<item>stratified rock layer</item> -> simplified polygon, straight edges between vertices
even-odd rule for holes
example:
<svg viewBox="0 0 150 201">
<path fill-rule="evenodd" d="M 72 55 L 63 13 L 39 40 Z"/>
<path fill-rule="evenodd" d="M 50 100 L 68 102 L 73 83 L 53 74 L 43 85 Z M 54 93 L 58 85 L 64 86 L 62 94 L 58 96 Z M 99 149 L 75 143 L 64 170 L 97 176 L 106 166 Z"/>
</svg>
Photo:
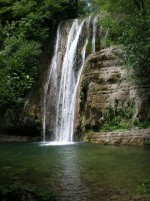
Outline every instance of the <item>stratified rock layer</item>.
<svg viewBox="0 0 150 201">
<path fill-rule="evenodd" d="M 91 133 L 87 134 L 84 140 L 88 142 L 103 144 L 108 145 L 137 145 L 150 144 L 150 127 L 149 129 L 131 130 L 132 131 L 118 132 L 109 132 L 93 133 L 95 134 Z"/>
<path fill-rule="evenodd" d="M 111 105 L 115 108 L 125 108 L 129 107 L 134 104 L 135 108 L 135 111 L 133 115 L 133 120 L 136 118 L 143 120 L 150 121 L 150 78 L 141 78 L 135 81 L 131 81 L 128 71 L 124 64 L 123 51 L 123 46 L 113 46 L 115 47 L 108 48 L 92 54 L 87 58 L 81 78 L 79 89 L 79 94 L 77 118 L 78 129 L 82 132 L 85 132 L 89 130 L 100 130 L 104 122 L 104 116 L 106 108 Z"/>
</svg>

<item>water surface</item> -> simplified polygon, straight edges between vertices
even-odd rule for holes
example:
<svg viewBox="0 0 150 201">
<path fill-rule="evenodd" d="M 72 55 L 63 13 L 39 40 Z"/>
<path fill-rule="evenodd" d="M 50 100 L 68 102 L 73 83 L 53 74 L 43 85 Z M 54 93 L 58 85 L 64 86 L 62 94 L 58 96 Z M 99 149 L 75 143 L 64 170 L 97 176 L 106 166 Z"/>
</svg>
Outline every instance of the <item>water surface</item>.
<svg viewBox="0 0 150 201">
<path fill-rule="evenodd" d="M 150 151 L 150 146 L 137 147 L 131 146 L 106 146 L 95 144 L 86 144 L 80 143 L 68 145 L 60 146 L 51 145 L 43 146 L 43 144 L 35 143 L 15 143 L 11 144 L 0 144 L 0 185 L 10 183 L 19 183 L 26 186 L 51 187 L 59 196 L 61 200 L 67 201 L 78 200 L 94 200 L 96 201 L 101 200 L 100 196 L 107 198 L 112 194 L 122 194 L 122 196 L 135 193 L 139 184 L 146 177 L 150 174 L 150 165 L 149 161 Z"/>
</svg>

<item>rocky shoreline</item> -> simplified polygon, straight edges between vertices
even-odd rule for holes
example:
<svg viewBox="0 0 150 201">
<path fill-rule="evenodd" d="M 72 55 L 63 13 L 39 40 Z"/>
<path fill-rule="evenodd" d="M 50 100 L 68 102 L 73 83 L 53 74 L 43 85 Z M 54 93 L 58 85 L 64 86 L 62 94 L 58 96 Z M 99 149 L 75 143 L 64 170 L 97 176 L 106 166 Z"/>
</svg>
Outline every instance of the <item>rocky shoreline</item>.
<svg viewBox="0 0 150 201">
<path fill-rule="evenodd" d="M 4 143 L 15 142 L 37 142 L 41 141 L 41 137 L 37 136 L 39 137 L 27 136 L 12 135 L 8 135 L 0 134 L 0 143 Z"/>
<path fill-rule="evenodd" d="M 114 132 L 110 132 L 92 133 L 92 132 L 85 135 L 84 140 L 86 142 L 97 143 L 107 145 L 140 145 L 149 144 L 150 146 L 150 128 L 146 128 L 148 129 L 135 129 L 130 131 Z"/>
<path fill-rule="evenodd" d="M 150 128 L 146 128 L 148 129 L 134 129 L 130 131 L 121 131 L 115 132 L 117 131 L 109 132 L 104 132 L 96 133 L 90 132 L 85 135 L 83 140 L 84 142 L 97 143 L 107 145 L 146 145 L 144 144 L 150 145 Z M 19 142 L 38 142 L 42 140 L 41 136 L 26 136 L 12 135 L 8 135 L 0 134 L 0 143 Z"/>
</svg>

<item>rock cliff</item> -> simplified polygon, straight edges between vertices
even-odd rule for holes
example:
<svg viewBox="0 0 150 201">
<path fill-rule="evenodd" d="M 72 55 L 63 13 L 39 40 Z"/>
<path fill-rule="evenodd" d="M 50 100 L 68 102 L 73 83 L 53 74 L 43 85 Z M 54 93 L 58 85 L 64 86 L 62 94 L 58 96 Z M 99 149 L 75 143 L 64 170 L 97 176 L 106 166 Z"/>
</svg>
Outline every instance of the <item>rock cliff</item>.
<svg viewBox="0 0 150 201">
<path fill-rule="evenodd" d="M 125 123 L 130 124 L 129 128 L 135 121 L 144 121 L 149 122 L 150 118 L 150 78 L 142 78 L 135 81 L 131 80 L 131 72 L 130 74 L 125 66 L 123 50 L 123 46 L 114 46 L 89 55 L 85 63 L 84 70 L 82 74 L 79 89 L 79 94 L 77 118 L 78 129 L 82 132 L 95 131 L 100 131 L 104 124 L 107 123 L 107 120 L 112 121 L 108 118 L 112 118 L 120 112 L 120 117 L 122 114 L 122 119 L 127 115 L 130 117 L 125 119 Z"/>
</svg>

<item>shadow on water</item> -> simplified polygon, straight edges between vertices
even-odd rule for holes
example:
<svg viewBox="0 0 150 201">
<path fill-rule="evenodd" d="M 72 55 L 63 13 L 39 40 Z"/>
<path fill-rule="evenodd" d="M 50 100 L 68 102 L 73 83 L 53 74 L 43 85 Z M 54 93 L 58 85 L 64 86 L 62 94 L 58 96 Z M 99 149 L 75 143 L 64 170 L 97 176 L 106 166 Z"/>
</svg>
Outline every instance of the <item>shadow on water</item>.
<svg viewBox="0 0 150 201">
<path fill-rule="evenodd" d="M 73 144 L 56 144 L 52 143 L 47 143 L 1 144 L 0 149 L 0 185 L 10 183 L 18 183 L 25 186 L 49 187 L 53 189 L 56 193 L 60 195 L 61 200 L 67 201 L 78 200 L 99 200 L 99 196 L 103 198 L 102 200 L 109 200 L 110 196 L 115 194 L 123 196 L 129 195 L 135 193 L 138 185 L 142 180 L 150 174 L 150 166 L 149 161 L 150 147 L 118 146 L 106 146 L 94 144 L 75 143 Z"/>
</svg>

